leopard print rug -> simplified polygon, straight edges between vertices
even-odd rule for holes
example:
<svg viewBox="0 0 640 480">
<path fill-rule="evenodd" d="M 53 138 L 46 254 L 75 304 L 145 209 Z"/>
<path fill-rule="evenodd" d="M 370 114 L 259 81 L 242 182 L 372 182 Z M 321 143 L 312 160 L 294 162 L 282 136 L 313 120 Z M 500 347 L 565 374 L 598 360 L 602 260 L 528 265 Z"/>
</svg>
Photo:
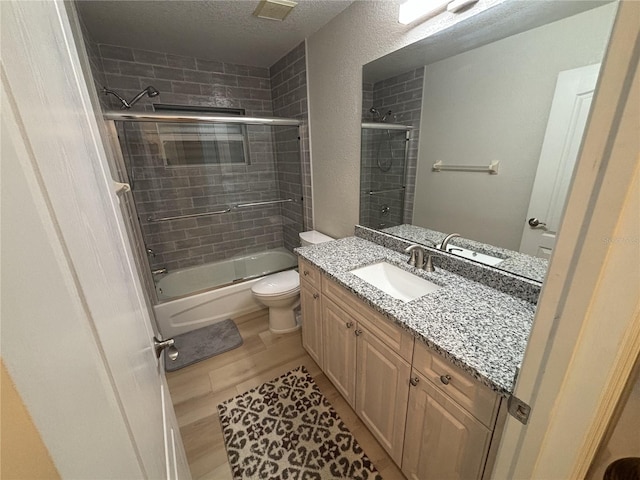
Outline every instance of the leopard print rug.
<svg viewBox="0 0 640 480">
<path fill-rule="evenodd" d="M 263 479 L 321 480 L 334 479 L 382 479 L 376 469 L 328 401 L 322 394 L 305 368 L 301 366 L 273 380 L 218 405 L 218 409 L 226 448 L 234 480 Z"/>
</svg>

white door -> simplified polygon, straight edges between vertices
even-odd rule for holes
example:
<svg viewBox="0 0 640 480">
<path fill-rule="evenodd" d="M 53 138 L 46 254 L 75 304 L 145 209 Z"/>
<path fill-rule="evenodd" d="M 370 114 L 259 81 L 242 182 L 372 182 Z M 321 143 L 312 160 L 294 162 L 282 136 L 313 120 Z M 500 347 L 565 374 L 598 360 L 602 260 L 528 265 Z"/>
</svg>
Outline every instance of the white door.
<svg viewBox="0 0 640 480">
<path fill-rule="evenodd" d="M 578 155 L 600 67 L 600 63 L 588 66 L 560 72 L 558 77 L 529 206 L 525 221 L 520 248 L 520 252 L 543 258 L 549 258 L 553 249 L 576 159 Z"/>
<path fill-rule="evenodd" d="M 2 2 L 2 101 L 3 141 L 22 154 L 8 158 L 17 181 L 25 178 L 25 188 L 13 193 L 24 196 L 26 206 L 32 198 L 40 227 L 29 230 L 31 238 L 11 243 L 15 257 L 23 259 L 12 268 L 28 281 L 24 285 L 11 284 L 11 291 L 35 304 L 16 305 L 10 332 L 28 344 L 18 349 L 12 339 L 3 338 L 8 366 L 62 477 L 96 478 L 101 477 L 191 478 L 161 364 L 155 356 L 151 319 L 135 269 L 131 249 L 124 235 L 125 227 L 104 151 L 63 2 Z M 95 471 L 81 470 L 85 455 L 106 455 L 115 438 L 122 438 L 122 431 L 135 465 L 124 472 L 118 458 L 105 458 L 107 466 Z M 68 302 L 78 306 L 72 315 L 59 316 L 55 302 L 41 278 L 48 275 L 54 263 L 60 271 L 62 287 L 51 285 L 50 290 L 62 288 Z M 63 356 L 72 359 L 55 372 L 55 387 L 38 389 L 46 367 L 38 368 L 38 362 L 56 363 Z M 95 394 L 110 401 L 104 415 L 116 415 L 117 425 L 101 425 L 102 409 L 92 412 L 88 399 Z M 65 409 L 56 401 L 59 397 L 78 405 L 78 418 L 52 419 Z M 56 260 L 35 260 L 43 251 L 33 251 L 32 244 L 51 251 Z M 13 206 L 15 232 L 22 228 L 18 201 Z M 35 318 L 26 313 L 46 308 L 51 301 L 47 318 Z M 91 370 L 104 376 L 95 385 L 86 378 Z M 84 428 L 84 438 L 77 439 L 75 433 Z M 12 185 L 12 179 L 3 178 L 3 185 Z M 56 421 L 63 423 L 54 429 L 50 424 Z M 80 445 L 74 450 L 71 445 L 80 440 Z M 84 444 L 93 444 L 83 453 Z M 80 409 L 91 413 L 82 415 Z"/>
</svg>

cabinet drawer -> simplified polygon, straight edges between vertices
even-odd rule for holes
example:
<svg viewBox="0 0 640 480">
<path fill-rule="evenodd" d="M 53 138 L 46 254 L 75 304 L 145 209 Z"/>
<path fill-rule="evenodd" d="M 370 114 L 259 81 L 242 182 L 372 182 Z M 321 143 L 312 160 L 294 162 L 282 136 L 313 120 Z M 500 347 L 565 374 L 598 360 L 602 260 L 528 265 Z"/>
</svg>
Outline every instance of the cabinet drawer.
<svg viewBox="0 0 640 480">
<path fill-rule="evenodd" d="M 320 290 L 321 286 L 321 274 L 318 268 L 312 265 L 307 261 L 299 257 L 299 273 L 301 279 L 307 282 L 318 290 Z"/>
<path fill-rule="evenodd" d="M 416 340 L 414 349 L 413 368 L 427 378 L 442 391 L 488 427 L 492 430 L 496 417 L 500 399 L 499 395 L 473 378 L 469 374 L 433 352 L 422 342 Z"/>
<path fill-rule="evenodd" d="M 326 278 L 322 278 L 322 293 L 331 299 L 341 308 L 355 319 L 361 325 L 368 330 L 404 359 L 410 363 L 413 352 L 413 338 L 409 333 L 393 323 L 374 310 L 338 284 Z"/>
</svg>

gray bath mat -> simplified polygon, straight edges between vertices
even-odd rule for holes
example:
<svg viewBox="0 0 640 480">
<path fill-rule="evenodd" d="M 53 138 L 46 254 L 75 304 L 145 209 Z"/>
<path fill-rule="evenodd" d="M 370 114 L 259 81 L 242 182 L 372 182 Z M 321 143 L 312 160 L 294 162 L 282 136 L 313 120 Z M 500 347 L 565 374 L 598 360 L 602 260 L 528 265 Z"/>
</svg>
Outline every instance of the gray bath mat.
<svg viewBox="0 0 640 480">
<path fill-rule="evenodd" d="M 233 349 L 239 347 L 243 342 L 237 327 L 231 318 L 181 335 L 174 336 L 175 346 L 179 353 L 177 358 L 174 362 L 165 355 L 165 370 L 171 372 Z"/>
</svg>

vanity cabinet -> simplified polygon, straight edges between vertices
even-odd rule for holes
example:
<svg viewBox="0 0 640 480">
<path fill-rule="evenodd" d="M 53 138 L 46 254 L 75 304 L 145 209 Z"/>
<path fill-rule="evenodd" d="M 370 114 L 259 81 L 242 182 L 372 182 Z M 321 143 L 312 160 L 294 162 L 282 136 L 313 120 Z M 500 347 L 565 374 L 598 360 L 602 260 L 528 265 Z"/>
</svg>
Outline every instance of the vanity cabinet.
<svg viewBox="0 0 640 480">
<path fill-rule="evenodd" d="M 466 373 L 433 354 L 422 344 L 416 343 L 414 355 L 402 464 L 402 472 L 410 479 L 422 480 L 437 479 L 479 479 L 483 477 L 501 401 L 499 396 L 473 379 Z"/>
<path fill-rule="evenodd" d="M 322 326 L 322 315 L 320 289 L 321 287 L 321 275 L 319 271 L 300 258 L 299 263 L 300 285 L 300 293 L 302 320 L 302 343 L 304 348 L 318 365 L 322 370 L 324 367 L 323 343 Z"/>
<path fill-rule="evenodd" d="M 324 373 L 355 411 L 356 352 L 356 339 L 355 332 L 358 328 L 357 321 L 350 316 L 328 298 L 323 298 L 323 334 L 325 342 L 325 356 Z"/>
<path fill-rule="evenodd" d="M 332 281 L 323 279 L 322 288 L 323 333 L 325 348 L 324 355 L 325 361 L 324 372 L 396 463 L 401 464 L 407 404 L 413 339 L 408 333 L 396 326 Z"/>
<path fill-rule="evenodd" d="M 401 465 L 409 388 L 408 378 L 411 370 L 410 365 L 395 352 L 364 327 L 359 326 L 357 331 L 361 332 L 358 337 L 357 344 L 357 361 L 356 402 L 355 411 L 364 423 L 374 435 L 397 464 Z"/>
<path fill-rule="evenodd" d="M 319 270 L 300 259 L 301 296 L 303 317 L 302 330 L 303 346 L 395 462 L 409 479 L 480 479 L 489 477 L 506 413 L 503 398 L 473 378 L 469 374 L 433 352 L 422 342 L 414 340 L 410 333 L 396 325 L 335 282 L 320 274 Z"/>
<path fill-rule="evenodd" d="M 410 390 L 402 467 L 402 471 L 407 478 L 417 480 L 440 479 L 476 479 L 480 478 L 492 432 L 435 387 L 432 383 L 413 371 L 412 382 L 416 383 Z"/>
</svg>

